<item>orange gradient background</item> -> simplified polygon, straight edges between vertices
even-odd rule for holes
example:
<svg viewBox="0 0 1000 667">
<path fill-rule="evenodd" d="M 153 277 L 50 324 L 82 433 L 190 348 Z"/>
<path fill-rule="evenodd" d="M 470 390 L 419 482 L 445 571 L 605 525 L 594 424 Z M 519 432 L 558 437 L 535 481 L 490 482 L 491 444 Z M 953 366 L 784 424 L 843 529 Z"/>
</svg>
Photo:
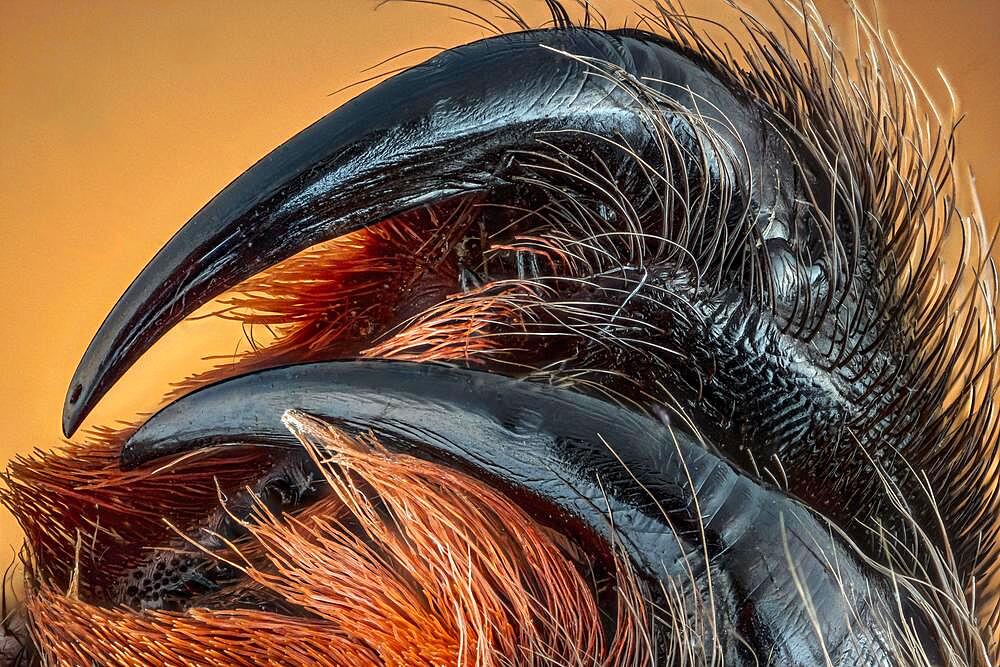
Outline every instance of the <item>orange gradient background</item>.
<svg viewBox="0 0 1000 667">
<path fill-rule="evenodd" d="M 416 46 L 454 46 L 486 35 L 483 31 L 454 19 L 458 11 L 396 2 L 374 12 L 374 0 L 197 2 L 69 1 L 0 2 L 0 308 L 4 325 L 0 340 L 0 463 L 19 452 L 59 445 L 63 396 L 74 367 L 98 325 L 134 275 L 181 224 L 219 190 L 277 144 L 364 88 L 329 94 L 369 75 L 361 70 Z M 960 157 L 974 166 L 989 223 L 998 216 L 1000 97 L 996 93 L 1000 71 L 1000 4 L 994 0 L 886 0 L 880 7 L 881 22 L 893 31 L 906 58 L 940 101 L 949 99 L 935 69 L 943 68 L 968 115 L 960 135 Z M 230 355 L 246 346 L 240 327 L 211 321 L 185 322 L 156 346 L 103 401 L 87 424 L 110 424 L 156 408 L 169 383 L 206 366 L 205 355 Z M 828 21 L 850 39 L 844 2 L 819 1 Z M 632 0 L 597 0 L 613 24 L 631 14 Z M 15 522 L 0 509 L 0 542 L 14 550 L 21 538 Z M 720 2 L 687 2 L 691 14 L 717 15 Z M 514 3 L 539 20 L 545 15 L 539 0 Z M 415 63 L 434 53 L 428 50 L 409 55 L 390 65 Z M 475 0 L 463 0 L 464 7 L 482 8 Z"/>
</svg>

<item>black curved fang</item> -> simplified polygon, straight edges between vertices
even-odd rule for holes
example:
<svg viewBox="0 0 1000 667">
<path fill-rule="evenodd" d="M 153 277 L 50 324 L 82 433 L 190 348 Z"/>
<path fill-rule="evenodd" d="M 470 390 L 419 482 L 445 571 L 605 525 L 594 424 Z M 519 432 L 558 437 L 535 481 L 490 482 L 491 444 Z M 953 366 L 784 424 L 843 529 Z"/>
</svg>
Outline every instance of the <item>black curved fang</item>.
<svg viewBox="0 0 1000 667">
<path fill-rule="evenodd" d="M 791 202 L 792 163 L 784 140 L 767 140 L 774 132 L 756 104 L 738 97 L 704 67 L 649 34 L 561 28 L 500 36 L 450 50 L 381 84 L 333 112 L 281 145 L 218 194 L 167 242 L 122 295 L 93 338 L 72 379 L 64 405 L 63 430 L 69 437 L 116 380 L 168 329 L 200 305 L 253 274 L 312 245 L 442 198 L 501 187 L 510 178 L 514 152 L 537 146 L 537 132 L 577 130 L 576 137 L 609 137 L 655 163 L 659 152 L 636 97 L 570 54 L 609 63 L 639 78 L 666 97 L 729 130 L 732 154 L 747 157 L 765 211 L 771 199 Z"/>
<path fill-rule="evenodd" d="M 196 391 L 152 416 L 122 449 L 122 465 L 130 468 L 158 457 L 208 445 L 239 442 L 292 445 L 296 441 L 281 421 L 290 407 L 332 422 L 350 432 L 375 432 L 385 444 L 458 467 L 501 488 L 543 522 L 577 538 L 606 557 L 614 543 L 622 547 L 654 597 L 668 580 L 707 602 L 705 584 L 712 576 L 714 612 L 727 664 L 823 665 L 825 649 L 837 664 L 881 664 L 886 658 L 886 627 L 875 616 L 891 618 L 895 608 L 883 581 L 860 564 L 820 517 L 785 494 L 750 479 L 704 447 L 694 436 L 614 405 L 573 392 L 485 373 L 435 365 L 385 361 L 298 364 L 244 375 Z M 814 624 L 808 619 L 802 595 L 807 596 L 816 613 Z"/>
</svg>

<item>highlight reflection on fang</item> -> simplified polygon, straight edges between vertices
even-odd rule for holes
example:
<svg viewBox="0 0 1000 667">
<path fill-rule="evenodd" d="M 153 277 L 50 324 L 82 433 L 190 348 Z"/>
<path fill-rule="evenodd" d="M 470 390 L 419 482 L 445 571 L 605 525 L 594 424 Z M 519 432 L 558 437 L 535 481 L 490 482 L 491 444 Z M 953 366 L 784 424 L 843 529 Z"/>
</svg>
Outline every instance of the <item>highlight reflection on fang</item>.
<svg viewBox="0 0 1000 667">
<path fill-rule="evenodd" d="M 856 55 L 837 44 L 811 5 L 774 10 L 775 28 L 734 7 L 731 33 L 655 3 L 641 29 L 613 29 L 550 0 L 551 23 L 537 29 L 495 0 L 513 30 L 446 51 L 381 82 L 289 139 L 215 196 L 143 268 L 100 326 L 69 384 L 62 428 L 71 438 L 103 396 L 160 337 L 199 307 L 220 298 L 220 316 L 275 328 L 275 342 L 187 382 L 155 416 L 11 463 L 2 498 L 25 528 L 28 581 L 21 662 L 126 664 L 537 665 L 909 665 L 987 665 L 996 660 L 997 615 L 989 612 L 998 541 L 997 441 L 997 418 L 992 402 L 997 344 L 992 310 L 996 279 L 981 222 L 956 209 L 950 131 L 918 124 L 926 102 L 891 47 L 860 13 Z M 961 265 L 949 269 L 941 253 L 954 235 L 964 242 Z"/>
</svg>

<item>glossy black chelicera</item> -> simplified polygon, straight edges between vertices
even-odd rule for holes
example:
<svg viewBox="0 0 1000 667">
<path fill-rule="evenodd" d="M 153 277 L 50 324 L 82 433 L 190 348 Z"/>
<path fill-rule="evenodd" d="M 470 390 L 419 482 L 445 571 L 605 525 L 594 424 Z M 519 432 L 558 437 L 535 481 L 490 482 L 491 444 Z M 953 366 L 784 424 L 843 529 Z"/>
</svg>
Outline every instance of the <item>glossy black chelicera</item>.
<svg viewBox="0 0 1000 667">
<path fill-rule="evenodd" d="M 119 377 L 169 328 L 215 295 L 311 246 L 414 210 L 470 200 L 480 207 L 486 236 L 514 233 L 513 210 L 561 209 L 560 229 L 574 229 L 565 211 L 587 211 L 576 233 L 600 249 L 587 276 L 550 276 L 554 301 L 603 304 L 591 312 L 608 326 L 586 337 L 556 318 L 543 322 L 539 340 L 530 363 L 538 368 L 570 356 L 578 370 L 607 370 L 606 396 L 631 396 L 627 405 L 520 379 L 509 368 L 484 371 L 387 361 L 339 361 L 279 367 L 231 379 L 191 393 L 148 420 L 122 448 L 123 468 L 220 442 L 295 446 L 280 417 L 289 409 L 300 409 L 356 432 L 375 431 L 388 445 L 460 468 L 518 498 L 539 520 L 603 554 L 609 568 L 618 544 L 656 600 L 661 582 L 692 573 L 702 594 L 712 579 L 716 636 L 741 638 L 723 643 L 728 664 L 882 664 L 892 652 L 883 619 L 895 615 L 923 638 L 931 635 L 908 598 L 862 556 L 879 553 L 870 523 L 899 524 L 879 469 L 903 494 L 917 518 L 930 511 L 911 483 L 909 450 L 921 447 L 938 387 L 921 393 L 923 376 L 892 275 L 899 261 L 883 228 L 835 185 L 840 171 L 820 162 L 788 121 L 702 58 L 648 33 L 565 28 L 500 36 L 451 50 L 378 85 L 287 141 L 222 191 L 171 239 L 128 288 L 97 332 L 72 380 L 64 410 L 64 431 L 70 436 Z M 765 482 L 758 466 L 780 461 L 785 489 Z"/>
</svg>

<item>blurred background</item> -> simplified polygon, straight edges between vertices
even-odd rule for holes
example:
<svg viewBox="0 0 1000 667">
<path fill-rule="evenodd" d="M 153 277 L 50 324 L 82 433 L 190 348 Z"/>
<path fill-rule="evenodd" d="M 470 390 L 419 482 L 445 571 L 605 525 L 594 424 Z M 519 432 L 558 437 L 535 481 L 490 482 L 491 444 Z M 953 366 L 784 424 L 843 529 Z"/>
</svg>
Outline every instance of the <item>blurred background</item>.
<svg viewBox="0 0 1000 667">
<path fill-rule="evenodd" d="M 486 36 L 484 31 L 461 21 L 458 10 L 398 2 L 375 9 L 375 0 L 163 2 L 48 0 L 0 0 L 0 305 L 4 326 L 0 341 L 0 463 L 19 452 L 59 445 L 63 396 L 76 363 L 102 319 L 135 274 L 176 229 L 221 188 L 276 145 L 371 84 L 333 93 L 372 74 L 362 70 L 414 47 L 447 47 Z M 911 67 L 945 107 L 949 95 L 936 70 L 946 73 L 966 117 L 959 135 L 959 159 L 974 169 L 989 224 L 1000 217 L 1000 95 L 996 94 L 1000 65 L 1000 3 L 995 0 L 885 0 L 877 7 L 880 23 L 891 30 Z M 103 401 L 87 424 L 110 424 L 156 408 L 169 383 L 207 366 L 206 355 L 231 355 L 247 345 L 240 327 L 208 320 L 184 323 L 159 343 Z M 849 42 L 852 36 L 846 2 L 818 0 L 828 22 Z M 6 563 L 21 540 L 16 523 L 0 509 L 0 546 L 9 547 Z M 634 0 L 596 0 L 614 25 L 633 13 Z M 721 2 L 685 2 L 691 14 L 719 17 Z M 522 0 L 512 3 L 539 22 L 545 14 L 542 0 Z M 434 54 L 427 49 L 407 55 L 387 67 L 411 64 Z M 483 9 L 478 0 L 460 0 L 464 7 Z"/>
</svg>

